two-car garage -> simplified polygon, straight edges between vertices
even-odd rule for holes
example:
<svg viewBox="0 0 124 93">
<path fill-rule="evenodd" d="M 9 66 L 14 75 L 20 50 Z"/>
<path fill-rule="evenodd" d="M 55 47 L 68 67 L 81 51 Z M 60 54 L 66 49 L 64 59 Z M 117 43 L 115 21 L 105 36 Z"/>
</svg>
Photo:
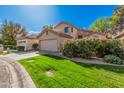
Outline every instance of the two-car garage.
<svg viewBox="0 0 124 93">
<path fill-rule="evenodd" d="M 42 50 L 49 51 L 58 52 L 60 50 L 60 46 L 64 40 L 72 38 L 71 36 L 66 35 L 62 33 L 59 33 L 55 31 L 51 30 L 44 30 L 39 36 L 39 49 Z"/>
<path fill-rule="evenodd" d="M 52 40 L 49 39 L 47 40 L 41 40 L 40 43 L 40 48 L 41 50 L 52 51 L 58 51 L 58 48 L 57 39 L 50 39 Z"/>
</svg>

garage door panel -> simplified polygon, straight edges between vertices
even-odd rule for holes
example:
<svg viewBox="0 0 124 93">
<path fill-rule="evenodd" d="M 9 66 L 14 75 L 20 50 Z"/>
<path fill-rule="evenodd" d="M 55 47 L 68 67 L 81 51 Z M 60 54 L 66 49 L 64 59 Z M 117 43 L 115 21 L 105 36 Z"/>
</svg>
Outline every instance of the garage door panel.
<svg viewBox="0 0 124 93">
<path fill-rule="evenodd" d="M 40 42 L 41 46 L 40 44 L 41 50 L 54 51 L 58 51 L 57 42 L 56 38 L 55 40 L 43 40 Z"/>
</svg>

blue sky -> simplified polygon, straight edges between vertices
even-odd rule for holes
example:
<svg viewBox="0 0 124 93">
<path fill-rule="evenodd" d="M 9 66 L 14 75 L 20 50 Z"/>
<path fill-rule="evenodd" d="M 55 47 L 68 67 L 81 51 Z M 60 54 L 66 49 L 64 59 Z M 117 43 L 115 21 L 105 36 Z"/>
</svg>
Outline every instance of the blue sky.
<svg viewBox="0 0 124 93">
<path fill-rule="evenodd" d="M 73 6 L 69 5 L 65 6 L 66 5 L 60 6 L 61 5 L 56 6 L 54 5 L 48 6 L 44 5 L 38 6 L 16 6 L 10 5 L 12 6 L 0 6 L 0 25 L 4 19 L 8 19 L 10 21 L 16 22 L 21 24 L 31 33 L 35 33 L 40 32 L 43 26 L 46 25 L 55 25 L 60 22 L 62 21 L 69 22 L 75 25 L 80 28 L 84 28 L 88 29 L 89 27 L 97 18 L 102 17 L 111 17 L 113 12 L 113 10 L 118 6 L 112 5 L 103 5 L 105 6 L 99 5 L 100 6 L 96 5 L 79 5 Z"/>
</svg>

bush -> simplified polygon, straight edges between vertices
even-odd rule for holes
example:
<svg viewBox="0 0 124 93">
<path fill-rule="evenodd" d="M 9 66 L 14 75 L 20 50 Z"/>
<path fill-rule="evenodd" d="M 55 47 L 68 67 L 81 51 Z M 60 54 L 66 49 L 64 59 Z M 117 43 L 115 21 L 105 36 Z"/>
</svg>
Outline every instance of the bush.
<svg viewBox="0 0 124 93">
<path fill-rule="evenodd" d="M 72 57 L 78 56 L 78 47 L 76 42 L 72 41 L 68 41 L 64 44 L 64 48 L 62 48 L 62 51 L 65 56 Z"/>
<path fill-rule="evenodd" d="M 26 47 L 22 46 L 17 46 L 17 50 L 20 51 L 24 51 L 24 48 Z"/>
<path fill-rule="evenodd" d="M 15 51 L 16 47 L 17 46 L 11 45 L 4 45 L 4 49 L 6 50 L 7 48 L 12 49 L 14 49 Z"/>
<path fill-rule="evenodd" d="M 107 40 L 93 39 L 80 39 L 78 40 L 69 40 L 64 43 L 62 49 L 63 54 L 66 56 L 71 57 L 75 57 L 90 58 L 95 56 L 100 57 L 104 57 L 106 55 L 114 55 L 123 59 L 124 57 L 124 49 L 123 49 L 121 44 L 119 40 L 112 39 L 108 40 L 107 38 Z"/>
<path fill-rule="evenodd" d="M 33 43 L 35 44 L 32 44 L 32 48 L 35 50 L 39 49 L 38 48 L 38 44 L 37 43 Z"/>
<path fill-rule="evenodd" d="M 65 56 L 71 57 L 75 57 L 90 58 L 91 56 L 95 56 L 97 47 L 98 47 L 98 42 L 97 41 L 99 40 L 95 39 L 81 39 L 79 40 L 70 40 L 65 42 L 63 46 L 62 51 Z"/>
<path fill-rule="evenodd" d="M 123 49 L 121 44 L 119 40 L 111 39 L 109 40 L 101 40 L 101 43 L 100 41 L 99 46 L 96 51 L 97 51 L 97 56 L 104 57 L 106 55 L 114 55 L 119 57 L 123 59 L 124 57 L 124 49 Z"/>
<path fill-rule="evenodd" d="M 123 60 L 120 58 L 116 56 L 112 55 L 107 55 L 105 56 L 104 57 L 104 61 L 108 62 L 106 63 L 111 63 L 120 65 L 124 63 L 124 60 Z"/>
</svg>

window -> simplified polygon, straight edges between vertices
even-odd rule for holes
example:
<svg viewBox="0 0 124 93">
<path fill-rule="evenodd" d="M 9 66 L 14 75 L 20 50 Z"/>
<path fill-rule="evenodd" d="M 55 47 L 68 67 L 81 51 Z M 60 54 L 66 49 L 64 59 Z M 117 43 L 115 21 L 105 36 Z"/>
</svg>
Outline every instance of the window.
<svg viewBox="0 0 124 93">
<path fill-rule="evenodd" d="M 82 35 L 78 35 L 78 39 L 83 38 L 83 36 Z"/>
<path fill-rule="evenodd" d="M 65 27 L 65 33 L 72 32 L 73 32 L 73 28 L 71 27 Z"/>
</svg>

